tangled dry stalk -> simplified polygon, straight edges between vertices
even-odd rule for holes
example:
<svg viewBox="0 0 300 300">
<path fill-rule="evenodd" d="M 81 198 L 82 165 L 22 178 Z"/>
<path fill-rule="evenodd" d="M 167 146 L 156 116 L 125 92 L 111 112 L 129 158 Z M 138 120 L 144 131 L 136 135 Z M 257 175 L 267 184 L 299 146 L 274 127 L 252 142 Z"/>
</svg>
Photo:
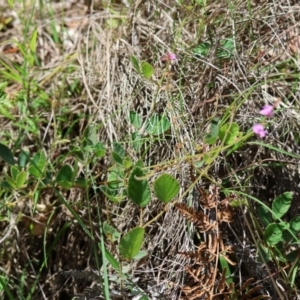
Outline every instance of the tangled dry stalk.
<svg viewBox="0 0 300 300">
<path fill-rule="evenodd" d="M 50 162 L 69 151 L 69 144 L 56 135 L 59 125 L 62 132 L 68 132 L 68 139 L 76 142 L 89 127 L 110 148 L 115 141 L 123 142 L 132 159 L 139 159 L 131 141 L 134 130 L 128 118 L 128 111 L 138 112 L 146 121 L 151 112 L 164 113 L 171 122 L 170 134 L 154 141 L 148 140 L 144 158 L 145 165 L 156 166 L 157 175 L 166 170 L 180 181 L 182 202 L 171 208 L 159 219 L 148 228 L 144 248 L 148 253 L 147 259 L 132 263 L 131 274 L 135 284 L 152 299 L 232 299 L 230 293 L 241 299 L 295 299 L 299 298 L 300 281 L 297 275 L 293 289 L 285 285 L 275 265 L 257 264 L 255 254 L 255 237 L 251 236 L 247 214 L 243 207 L 236 208 L 234 214 L 230 204 L 231 198 L 218 191 L 209 196 L 207 191 L 210 184 L 243 191 L 267 203 L 276 196 L 287 190 L 295 192 L 291 218 L 299 213 L 299 164 L 297 159 L 256 144 L 248 145 L 229 155 L 221 153 L 204 176 L 198 179 L 197 160 L 190 157 L 200 152 L 209 152 L 210 146 L 202 143 L 212 120 L 222 116 L 231 104 L 234 117 L 244 131 L 250 129 L 261 105 L 279 103 L 278 123 L 273 122 L 267 142 L 289 153 L 299 154 L 299 36 L 300 8 L 296 1 L 208 1 L 187 1 L 181 5 L 178 1 L 163 1 L 116 1 L 109 6 L 104 2 L 90 4 L 71 1 L 52 3 L 49 18 L 39 6 L 35 11 L 38 34 L 37 54 L 41 66 L 32 69 L 27 79 L 36 82 L 35 90 L 28 92 L 33 99 L 40 89 L 51 95 L 49 107 L 31 113 L 41 115 L 39 134 L 25 132 L 24 145 L 34 152 L 38 146 L 47 151 Z M 96 272 L 95 244 L 100 240 L 98 225 L 96 221 L 97 208 L 101 209 L 101 221 L 110 220 L 122 234 L 138 224 L 139 210 L 131 203 L 112 204 L 103 195 L 91 188 L 86 194 L 81 188 L 73 188 L 64 195 L 84 224 L 96 233 L 93 241 L 89 238 L 70 211 L 61 203 L 52 188 L 45 188 L 41 194 L 43 209 L 33 212 L 29 198 L 15 194 L 15 205 L 9 225 L 1 223 L 1 271 L 11 277 L 12 287 L 19 286 L 21 274 L 28 273 L 23 289 L 33 299 L 70 299 L 77 294 L 79 299 L 104 299 L 98 280 L 103 275 Z M 30 12 L 30 6 L 16 5 L 13 10 L 5 4 L 4 18 L 12 18 L 2 29 L 0 40 L 0 57 L 2 70 L 7 65 L 16 72 L 24 59 L 20 50 L 12 41 L 12 37 L 23 40 L 20 16 Z M 86 169 L 82 165 L 81 174 L 97 178 L 99 184 L 107 180 L 110 163 L 108 156 L 89 166 L 89 174 L 84 174 Z M 111 299 L 135 299 L 129 290 L 122 289 L 116 280 L 114 271 L 109 269 Z M 154 66 L 155 74 L 150 81 L 137 73 L 129 58 L 133 56 Z M 225 38 L 234 40 L 235 51 L 228 59 L 219 59 L 217 52 Z M 220 255 L 233 267 L 237 280 L 231 286 L 226 283 L 226 271 L 218 265 Z M 142 212 L 145 224 L 162 210 L 164 206 L 154 201 Z M 179 60 L 167 67 L 160 59 L 168 51 L 175 52 Z M 2 116 L 0 120 L 3 130 L 19 135 L 12 121 Z M 205 42 L 211 45 L 207 55 L 195 55 L 193 48 Z M 22 87 L 22 82 L 17 83 L 12 80 L 6 91 L 12 98 Z M 80 89 L 68 94 L 64 92 L 76 81 Z M 65 110 L 68 120 L 66 124 L 55 121 Z M 53 21 L 56 27 L 57 41 L 53 39 Z M 30 289 L 38 276 L 37 289 Z M 44 240 L 52 247 L 43 250 Z M 21 117 L 21 111 L 15 110 L 15 117 Z M 48 257 L 47 268 L 44 261 L 45 251 Z M 182 215 L 194 223 L 188 225 Z M 191 169 L 195 178 L 190 180 Z M 264 282 L 261 274 L 268 278 Z M 43 234 L 50 227 L 50 232 Z"/>
</svg>

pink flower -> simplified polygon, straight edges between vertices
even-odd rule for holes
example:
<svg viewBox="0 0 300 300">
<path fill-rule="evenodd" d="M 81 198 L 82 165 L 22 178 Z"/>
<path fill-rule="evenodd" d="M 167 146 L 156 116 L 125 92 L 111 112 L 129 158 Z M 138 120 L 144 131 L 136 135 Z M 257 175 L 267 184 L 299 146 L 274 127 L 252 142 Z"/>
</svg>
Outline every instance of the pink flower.
<svg viewBox="0 0 300 300">
<path fill-rule="evenodd" d="M 260 109 L 260 114 L 263 115 L 267 117 L 272 117 L 273 115 L 273 111 L 274 107 L 271 105 L 265 105 L 261 111 Z"/>
<path fill-rule="evenodd" d="M 268 132 L 266 131 L 268 130 L 265 130 L 263 125 L 261 124 L 255 124 L 252 129 L 253 129 L 253 132 L 262 138 L 266 136 Z"/>
<path fill-rule="evenodd" d="M 177 60 L 176 54 L 169 52 L 167 54 L 161 57 L 161 61 L 173 61 Z"/>
</svg>

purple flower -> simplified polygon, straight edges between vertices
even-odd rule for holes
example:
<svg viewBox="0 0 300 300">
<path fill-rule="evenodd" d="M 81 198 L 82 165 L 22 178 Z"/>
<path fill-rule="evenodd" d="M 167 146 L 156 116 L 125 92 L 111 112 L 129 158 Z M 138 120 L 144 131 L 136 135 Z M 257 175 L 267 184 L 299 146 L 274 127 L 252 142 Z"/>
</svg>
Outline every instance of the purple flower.
<svg viewBox="0 0 300 300">
<path fill-rule="evenodd" d="M 162 57 L 161 56 L 161 61 L 173 61 L 177 60 L 176 54 L 169 52 L 167 54 Z"/>
<path fill-rule="evenodd" d="M 273 111 L 274 107 L 271 105 L 265 105 L 261 111 L 260 109 L 260 114 L 263 115 L 267 117 L 272 117 L 273 115 Z"/>
<path fill-rule="evenodd" d="M 266 136 L 268 132 L 267 131 L 262 124 L 255 124 L 252 129 L 253 129 L 253 132 L 262 138 Z"/>
</svg>

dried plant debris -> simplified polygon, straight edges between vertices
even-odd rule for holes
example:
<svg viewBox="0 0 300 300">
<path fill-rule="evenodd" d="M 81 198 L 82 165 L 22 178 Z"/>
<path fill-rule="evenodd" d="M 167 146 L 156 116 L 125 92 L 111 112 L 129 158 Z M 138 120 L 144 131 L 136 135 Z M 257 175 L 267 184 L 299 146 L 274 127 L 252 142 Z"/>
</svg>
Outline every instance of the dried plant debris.
<svg viewBox="0 0 300 300">
<path fill-rule="evenodd" d="M 270 296 L 260 294 L 263 289 L 261 285 L 255 284 L 254 278 L 248 278 L 240 287 L 232 280 L 228 280 L 226 273 L 226 268 L 222 271 L 218 268 L 220 259 L 227 261 L 227 266 L 235 266 L 236 262 L 232 260 L 233 247 L 223 238 L 222 233 L 224 222 L 233 222 L 234 211 L 230 204 L 235 196 L 230 196 L 220 201 L 220 195 L 217 187 L 213 187 L 210 193 L 201 188 L 198 188 L 201 195 L 198 201 L 202 204 L 202 208 L 199 212 L 183 203 L 174 204 L 179 212 L 189 221 L 195 225 L 203 240 L 194 252 L 179 252 L 177 253 L 191 259 L 191 263 L 186 267 L 187 279 L 185 283 L 182 287 L 182 291 L 185 299 L 191 300 L 196 299 L 229 299 L 233 296 L 239 299 L 271 299 Z"/>
</svg>

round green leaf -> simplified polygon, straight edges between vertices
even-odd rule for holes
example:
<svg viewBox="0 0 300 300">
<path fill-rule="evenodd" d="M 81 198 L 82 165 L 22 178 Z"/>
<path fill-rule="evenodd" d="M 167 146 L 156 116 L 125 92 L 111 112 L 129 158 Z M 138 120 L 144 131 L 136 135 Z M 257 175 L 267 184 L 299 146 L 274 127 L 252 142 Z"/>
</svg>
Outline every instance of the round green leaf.
<svg viewBox="0 0 300 300">
<path fill-rule="evenodd" d="M 175 178 L 168 174 L 164 174 L 155 180 L 154 185 L 154 192 L 158 199 L 164 203 L 168 203 L 170 201 L 178 194 L 180 187 L 179 183 L 178 182 Z"/>
<path fill-rule="evenodd" d="M 46 156 L 44 151 L 40 151 L 35 154 L 33 158 L 30 162 L 29 173 L 34 176 L 38 178 L 42 175 L 43 172 L 46 165 L 47 159 L 46 161 Z"/>
<path fill-rule="evenodd" d="M 117 142 L 114 142 L 113 145 L 113 151 L 117 153 L 122 159 L 125 157 L 125 151 L 121 144 Z"/>
<path fill-rule="evenodd" d="M 264 233 L 264 241 L 270 245 L 270 246 L 274 246 L 282 240 L 282 230 L 283 230 L 281 225 L 276 223 L 271 223 L 273 224 L 268 225 Z"/>
<path fill-rule="evenodd" d="M 141 207 L 145 206 L 149 203 L 150 199 L 150 189 L 147 180 L 141 179 L 139 179 L 145 175 L 145 174 L 141 168 L 139 167 L 135 167 L 132 171 L 129 178 L 128 185 L 128 195 L 133 202 Z"/>
<path fill-rule="evenodd" d="M 165 117 L 160 115 L 154 114 L 147 123 L 146 127 L 146 131 L 151 134 L 154 135 L 158 135 L 163 133 L 169 129 L 170 128 L 170 124 L 169 120 Z"/>
<path fill-rule="evenodd" d="M 121 256 L 127 259 L 132 259 L 137 255 L 141 248 L 143 243 L 144 233 L 144 228 L 138 227 L 136 227 L 123 236 L 121 240 L 119 245 L 119 249 Z"/>
<path fill-rule="evenodd" d="M 107 180 L 109 189 L 113 190 L 117 190 L 124 187 L 124 172 L 121 168 L 115 167 L 109 172 L 108 177 L 108 179 Z"/>
<path fill-rule="evenodd" d="M 286 192 L 276 197 L 272 204 L 272 210 L 274 213 L 273 218 L 276 219 L 281 218 L 289 209 L 291 204 L 293 193 L 291 192 Z"/>
<path fill-rule="evenodd" d="M 118 240 L 121 234 L 119 233 L 117 229 L 116 229 L 106 221 L 103 224 L 103 230 L 105 234 L 108 238 L 114 242 Z"/>
<path fill-rule="evenodd" d="M 220 46 L 217 50 L 216 56 L 219 58 L 223 58 L 227 59 L 231 57 L 233 55 L 234 49 L 234 40 L 232 39 L 224 39 L 220 41 L 221 47 Z"/>
<path fill-rule="evenodd" d="M 300 216 L 297 216 L 293 218 L 290 222 L 290 226 L 291 230 L 297 233 L 300 232 Z"/>
<path fill-rule="evenodd" d="M 115 192 L 117 191 L 111 189 L 106 186 L 102 185 L 101 187 L 100 185 L 100 189 L 105 195 L 108 199 L 115 203 L 117 203 L 121 202 L 124 198 L 125 197 L 121 195 L 117 195 L 119 194 Z"/>
<path fill-rule="evenodd" d="M 66 165 L 64 165 L 60 170 L 57 175 L 56 179 L 57 183 L 59 181 L 67 181 L 72 182 L 73 175 L 73 171 L 71 167 L 72 166 Z"/>
<path fill-rule="evenodd" d="M 137 113 L 133 111 L 130 111 L 129 115 L 129 119 L 131 124 L 132 125 L 136 128 L 139 129 L 142 125 L 142 120 L 141 116 Z"/>
<path fill-rule="evenodd" d="M 153 75 L 154 71 L 154 69 L 150 64 L 146 62 L 142 62 L 141 65 L 142 73 L 145 78 L 149 78 Z"/>
<path fill-rule="evenodd" d="M 122 163 L 124 168 L 126 169 L 130 169 L 132 167 L 133 163 L 131 159 L 129 158 L 131 157 L 126 156 L 123 160 L 123 161 Z"/>
<path fill-rule="evenodd" d="M 224 142 L 225 145 L 232 144 L 234 143 L 239 133 L 239 127 L 237 123 L 233 122 L 234 123 L 228 123 L 222 126 L 219 131 L 219 136 L 220 140 Z"/>
<path fill-rule="evenodd" d="M 56 181 L 60 186 L 64 188 L 69 189 L 73 186 L 73 169 L 68 165 L 64 165 L 60 170 L 57 175 L 56 177 Z"/>
<path fill-rule="evenodd" d="M 103 144 L 99 142 L 98 142 L 91 148 L 93 148 L 95 155 L 99 158 L 103 157 L 104 155 L 105 157 L 106 150 Z"/>
<path fill-rule="evenodd" d="M 19 188 L 23 187 L 24 184 L 27 178 L 27 173 L 28 172 L 22 171 L 18 173 L 16 180 L 16 187 Z"/>
<path fill-rule="evenodd" d="M 258 214 L 260 218 L 260 219 L 263 223 L 266 227 L 267 226 L 271 223 L 272 223 L 272 219 L 270 213 L 266 207 L 262 206 L 261 205 L 258 209 Z"/>
<path fill-rule="evenodd" d="M 5 145 L 1 143 L 0 144 L 0 157 L 7 163 L 11 165 L 14 165 L 15 161 L 14 163 L 14 158 L 12 153 L 10 149 Z"/>
<path fill-rule="evenodd" d="M 210 43 L 206 42 L 203 42 L 197 46 L 192 50 L 195 55 L 207 56 L 209 52 L 210 48 Z"/>
<path fill-rule="evenodd" d="M 112 153 L 113 160 L 120 165 L 122 165 L 122 159 L 118 153 L 114 151 Z"/>
<path fill-rule="evenodd" d="M 215 144 L 219 135 L 219 126 L 220 120 L 218 118 L 214 118 L 211 123 L 210 127 L 210 131 L 209 133 L 205 135 L 205 143 L 211 145 Z"/>
</svg>

